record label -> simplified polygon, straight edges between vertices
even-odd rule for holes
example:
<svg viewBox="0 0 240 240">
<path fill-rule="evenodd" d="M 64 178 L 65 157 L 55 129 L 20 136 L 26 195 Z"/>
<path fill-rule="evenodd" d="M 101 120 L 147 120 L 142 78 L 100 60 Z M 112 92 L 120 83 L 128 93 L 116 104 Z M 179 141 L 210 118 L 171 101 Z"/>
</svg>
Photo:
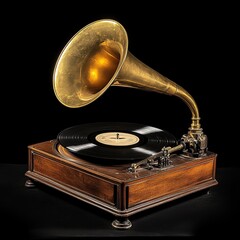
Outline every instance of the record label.
<svg viewBox="0 0 240 240">
<path fill-rule="evenodd" d="M 93 123 L 83 124 L 70 127 L 60 132 L 57 137 L 58 143 L 60 144 L 70 152 L 79 157 L 87 160 L 100 161 L 98 162 L 108 161 L 112 163 L 122 161 L 136 161 L 144 159 L 161 151 L 163 147 L 176 146 L 177 142 L 176 138 L 170 133 L 161 129 L 154 127 L 136 123 L 120 122 L 97 122 Z"/>
<path fill-rule="evenodd" d="M 97 142 L 108 145 L 115 146 L 130 146 L 135 144 L 139 142 L 140 139 L 136 135 L 128 133 L 122 132 L 105 132 L 107 133 L 102 133 L 97 135 L 95 138 Z"/>
</svg>

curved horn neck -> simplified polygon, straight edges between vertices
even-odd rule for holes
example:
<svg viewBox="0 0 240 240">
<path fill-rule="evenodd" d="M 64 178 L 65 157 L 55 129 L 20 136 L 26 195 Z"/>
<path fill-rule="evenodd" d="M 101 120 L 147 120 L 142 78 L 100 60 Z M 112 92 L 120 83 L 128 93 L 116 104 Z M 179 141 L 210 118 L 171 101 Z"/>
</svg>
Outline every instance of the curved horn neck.
<svg viewBox="0 0 240 240">
<path fill-rule="evenodd" d="M 176 96 L 182 99 L 186 103 L 190 110 L 192 115 L 192 121 L 191 125 L 190 130 L 195 131 L 200 131 L 200 118 L 198 108 L 193 98 L 187 91 L 177 84 L 169 79 L 165 77 L 142 62 L 138 59 L 132 54 L 128 50 L 128 53 L 124 63 L 118 75 L 112 85 L 113 86 L 130 87 L 150 91 L 158 92 L 163 94 Z"/>
</svg>

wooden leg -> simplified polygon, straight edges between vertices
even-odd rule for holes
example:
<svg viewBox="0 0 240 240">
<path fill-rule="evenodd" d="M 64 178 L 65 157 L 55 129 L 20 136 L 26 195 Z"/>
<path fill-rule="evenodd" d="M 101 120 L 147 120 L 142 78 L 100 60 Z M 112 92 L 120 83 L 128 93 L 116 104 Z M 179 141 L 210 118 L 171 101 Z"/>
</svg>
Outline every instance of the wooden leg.
<svg viewBox="0 0 240 240">
<path fill-rule="evenodd" d="M 128 229 L 132 227 L 132 223 L 131 222 L 128 218 L 124 217 L 119 217 L 121 218 L 116 219 L 112 222 L 112 226 L 115 228 L 120 229 Z"/>
<path fill-rule="evenodd" d="M 25 182 L 25 186 L 29 188 L 34 188 L 36 186 L 34 182 L 35 181 L 33 181 L 30 179 L 29 179 Z"/>
</svg>

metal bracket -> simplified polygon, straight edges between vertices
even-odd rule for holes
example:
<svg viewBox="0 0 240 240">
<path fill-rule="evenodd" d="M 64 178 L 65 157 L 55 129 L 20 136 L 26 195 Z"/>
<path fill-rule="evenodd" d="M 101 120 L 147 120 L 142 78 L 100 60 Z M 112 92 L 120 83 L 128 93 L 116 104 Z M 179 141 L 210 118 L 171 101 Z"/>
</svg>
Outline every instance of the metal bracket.
<svg viewBox="0 0 240 240">
<path fill-rule="evenodd" d="M 172 165 L 172 161 L 170 159 L 170 154 L 179 150 L 183 149 L 186 146 L 182 143 L 174 147 L 163 147 L 161 151 L 155 154 L 136 163 L 131 164 L 131 165 L 128 169 L 129 173 L 130 172 L 136 173 L 137 169 L 138 169 L 141 167 L 145 169 L 151 170 L 155 168 L 161 169 L 165 169 Z"/>
</svg>

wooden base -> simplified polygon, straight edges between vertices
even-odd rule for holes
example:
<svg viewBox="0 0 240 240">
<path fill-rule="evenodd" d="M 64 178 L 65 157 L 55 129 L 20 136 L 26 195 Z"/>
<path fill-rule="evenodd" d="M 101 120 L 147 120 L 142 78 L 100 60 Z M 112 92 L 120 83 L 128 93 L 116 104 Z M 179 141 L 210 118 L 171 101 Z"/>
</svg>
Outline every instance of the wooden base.
<svg viewBox="0 0 240 240">
<path fill-rule="evenodd" d="M 128 171 L 130 164 L 112 165 L 103 165 L 101 160 L 98 162 L 87 161 L 76 157 L 62 147 L 57 145 L 55 140 L 43 142 L 28 146 L 29 153 L 28 164 L 28 170 L 25 174 L 29 180 L 36 181 L 42 183 L 104 210 L 114 215 L 117 219 L 113 221 L 112 226 L 116 228 L 129 229 L 132 225 L 128 217 L 136 213 L 162 204 L 195 192 L 212 187 L 218 183 L 215 178 L 216 164 L 216 160 L 217 154 L 208 152 L 208 155 L 200 158 L 192 158 L 176 155 L 171 155 L 172 166 L 165 169 L 154 168 L 151 170 L 141 168 L 135 174 Z M 26 187 L 33 187 L 32 183 L 29 181 Z"/>
</svg>

